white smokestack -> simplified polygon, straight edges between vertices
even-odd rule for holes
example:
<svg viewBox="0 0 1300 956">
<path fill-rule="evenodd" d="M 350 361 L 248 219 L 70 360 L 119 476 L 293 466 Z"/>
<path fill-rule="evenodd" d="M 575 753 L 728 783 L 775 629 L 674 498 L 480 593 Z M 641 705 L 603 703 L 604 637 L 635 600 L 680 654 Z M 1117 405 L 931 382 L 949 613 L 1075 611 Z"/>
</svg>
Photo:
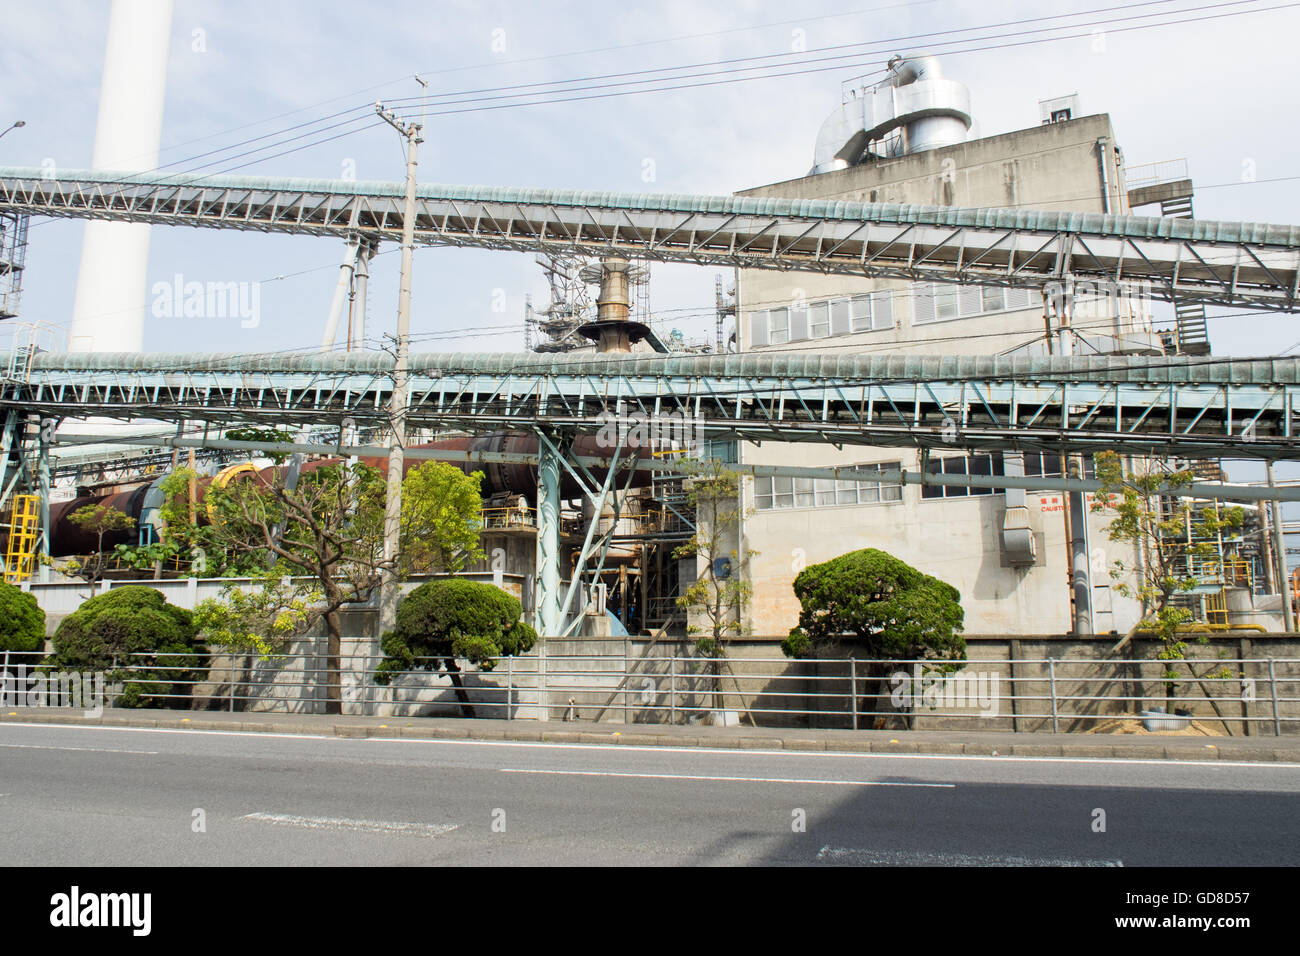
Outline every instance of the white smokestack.
<svg viewBox="0 0 1300 956">
<path fill-rule="evenodd" d="M 173 0 L 112 0 L 93 159 L 94 170 L 145 171 L 157 168 L 162 125 Z M 147 298 L 147 277 L 150 225 L 89 221 L 86 226 L 69 344 L 72 351 L 141 351 Z"/>
</svg>

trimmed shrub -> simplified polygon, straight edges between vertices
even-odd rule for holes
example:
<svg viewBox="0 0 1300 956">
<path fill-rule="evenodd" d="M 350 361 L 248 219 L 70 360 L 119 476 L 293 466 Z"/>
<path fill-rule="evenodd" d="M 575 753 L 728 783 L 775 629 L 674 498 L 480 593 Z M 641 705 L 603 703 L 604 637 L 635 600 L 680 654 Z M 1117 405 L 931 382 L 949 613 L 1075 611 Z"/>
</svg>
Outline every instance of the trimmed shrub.
<svg viewBox="0 0 1300 956">
<path fill-rule="evenodd" d="M 5 582 L 0 582 L 0 651 L 28 652 L 42 650 L 45 638 L 45 616 L 33 595 Z"/>
<path fill-rule="evenodd" d="M 132 707 L 150 706 L 180 708 L 188 706 L 186 699 L 166 695 L 188 695 L 192 682 L 206 678 L 207 660 L 204 648 L 195 641 L 197 630 L 190 611 L 169 604 L 160 592 L 147 586 L 127 585 L 89 599 L 60 623 L 53 637 L 54 653 L 45 659 L 44 667 L 53 670 L 105 671 L 108 681 L 125 681 L 123 692 L 115 702 L 117 706 Z"/>
<path fill-rule="evenodd" d="M 517 599 L 493 585 L 456 578 L 431 580 L 412 591 L 398 606 L 396 628 L 384 635 L 382 644 L 385 658 L 378 666 L 375 677 L 377 683 L 388 684 L 392 672 L 422 668 L 430 671 L 441 664 L 454 672 L 456 658 L 468 660 L 484 670 L 492 670 L 500 657 L 524 653 L 533 647 L 538 636 L 532 626 L 520 620 L 523 608 Z M 432 658 L 417 663 L 417 658 Z"/>
</svg>

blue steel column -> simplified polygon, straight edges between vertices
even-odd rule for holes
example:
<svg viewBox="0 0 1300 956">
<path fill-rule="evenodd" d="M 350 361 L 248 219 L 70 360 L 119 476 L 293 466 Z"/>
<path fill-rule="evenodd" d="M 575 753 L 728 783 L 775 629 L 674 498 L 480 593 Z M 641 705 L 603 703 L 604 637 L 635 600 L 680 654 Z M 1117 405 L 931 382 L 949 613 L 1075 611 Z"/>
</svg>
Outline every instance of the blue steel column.
<svg viewBox="0 0 1300 956">
<path fill-rule="evenodd" d="M 539 446 L 537 508 L 536 630 L 543 636 L 554 636 L 560 633 L 562 626 L 562 613 L 560 585 L 560 488 L 561 463 L 559 457 L 550 450 L 544 441 Z"/>
</svg>

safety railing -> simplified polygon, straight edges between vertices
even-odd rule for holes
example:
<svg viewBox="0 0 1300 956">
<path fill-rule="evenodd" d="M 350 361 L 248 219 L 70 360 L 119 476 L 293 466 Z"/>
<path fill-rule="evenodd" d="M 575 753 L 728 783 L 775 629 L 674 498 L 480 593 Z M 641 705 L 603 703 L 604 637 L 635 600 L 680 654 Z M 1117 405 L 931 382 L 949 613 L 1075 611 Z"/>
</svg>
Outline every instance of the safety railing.
<svg viewBox="0 0 1300 956">
<path fill-rule="evenodd" d="M 1140 187 L 1155 185 L 1166 182 L 1185 180 L 1189 178 L 1188 162 L 1185 158 L 1169 160 L 1124 167 L 1125 185 L 1131 190 Z"/>
<path fill-rule="evenodd" d="M 783 657 L 712 658 L 671 654 L 639 656 L 581 654 L 581 642 L 548 641 L 544 650 L 502 659 L 491 671 L 464 665 L 450 672 L 439 659 L 420 659 L 432 668 L 390 672 L 387 686 L 374 681 L 380 657 L 368 641 L 354 644 L 333 669 L 324 653 L 288 653 L 265 660 L 244 653 L 135 654 L 124 667 L 105 668 L 108 703 L 191 709 L 410 716 L 455 715 L 516 719 L 832 727 L 937 729 L 959 727 L 986 730 L 1060 732 L 1180 730 L 1189 733 L 1237 735 L 1295 733 L 1300 724 L 1300 658 L 1209 658 L 1191 661 L 1054 659 L 1048 658 L 972 661 L 946 667 L 941 662 L 841 658 L 791 659 Z M 5 706 L 31 705 L 34 673 L 44 658 L 41 654 L 6 651 L 1 664 Z"/>
<path fill-rule="evenodd" d="M 523 529 L 535 529 L 537 524 L 535 508 L 523 507 L 501 507 L 497 508 L 485 508 L 481 510 L 482 530 Z"/>
</svg>

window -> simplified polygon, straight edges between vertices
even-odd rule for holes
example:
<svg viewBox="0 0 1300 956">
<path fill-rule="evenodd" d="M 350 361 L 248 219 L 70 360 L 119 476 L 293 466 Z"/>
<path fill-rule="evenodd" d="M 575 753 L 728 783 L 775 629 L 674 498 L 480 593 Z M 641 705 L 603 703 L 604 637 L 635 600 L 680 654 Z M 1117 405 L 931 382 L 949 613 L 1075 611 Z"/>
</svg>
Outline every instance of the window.
<svg viewBox="0 0 1300 956">
<path fill-rule="evenodd" d="M 989 476 L 1004 476 L 1004 466 L 1001 452 L 930 460 L 926 464 L 926 474 Z M 922 499 L 975 497 L 1001 494 L 1005 489 L 980 487 L 939 485 L 922 485 Z"/>
<path fill-rule="evenodd" d="M 789 310 L 785 308 L 778 308 L 769 311 L 769 342 L 773 345 L 787 344 L 790 340 Z"/>
<path fill-rule="evenodd" d="M 848 334 L 852 329 L 850 319 L 850 300 L 846 298 L 840 298 L 831 301 L 830 308 L 832 335 Z"/>
<path fill-rule="evenodd" d="M 1031 304 L 1031 290 L 966 284 L 926 283 L 914 286 L 912 295 L 913 309 L 913 324 L 917 325 L 1008 311 L 1027 309 Z"/>
<path fill-rule="evenodd" d="M 871 322 L 871 300 L 869 295 L 859 295 L 850 298 L 851 320 L 851 327 L 853 332 L 869 331 L 872 327 Z"/>
<path fill-rule="evenodd" d="M 812 303 L 811 308 L 811 337 L 815 338 L 826 337 L 830 335 L 830 303 L 826 301 Z"/>
<path fill-rule="evenodd" d="M 988 312 L 1003 311 L 1006 307 L 1004 291 L 1001 287 L 991 286 L 984 286 L 980 288 L 982 293 L 981 312 Z"/>
<path fill-rule="evenodd" d="M 809 336 L 809 310 L 806 301 L 789 307 L 789 330 L 788 341 L 792 342 L 806 340 Z"/>
<path fill-rule="evenodd" d="M 894 324 L 893 307 L 893 294 L 891 290 L 881 290 L 871 294 L 872 308 L 872 328 L 876 330 L 892 328 Z"/>
<path fill-rule="evenodd" d="M 894 328 L 893 294 L 890 289 L 875 292 L 808 303 L 750 313 L 751 347 L 776 346 L 805 340 Z"/>
<path fill-rule="evenodd" d="M 794 506 L 801 508 L 814 506 L 814 479 L 810 478 L 796 478 L 794 481 L 795 493 Z"/>
<path fill-rule="evenodd" d="M 1025 452 L 1024 457 L 1024 474 L 1029 477 L 1061 477 L 1061 470 L 1060 455 L 1055 453 L 1035 452 Z"/>
<path fill-rule="evenodd" d="M 959 287 L 951 283 L 934 287 L 933 296 L 935 321 L 944 321 L 958 318 Z"/>
<path fill-rule="evenodd" d="M 897 502 L 902 501 L 902 488 L 897 479 L 864 482 L 852 479 L 843 479 L 755 477 L 755 505 L 757 510 L 822 507 Z M 900 462 L 853 466 L 854 470 L 871 474 L 899 470 Z"/>
</svg>

